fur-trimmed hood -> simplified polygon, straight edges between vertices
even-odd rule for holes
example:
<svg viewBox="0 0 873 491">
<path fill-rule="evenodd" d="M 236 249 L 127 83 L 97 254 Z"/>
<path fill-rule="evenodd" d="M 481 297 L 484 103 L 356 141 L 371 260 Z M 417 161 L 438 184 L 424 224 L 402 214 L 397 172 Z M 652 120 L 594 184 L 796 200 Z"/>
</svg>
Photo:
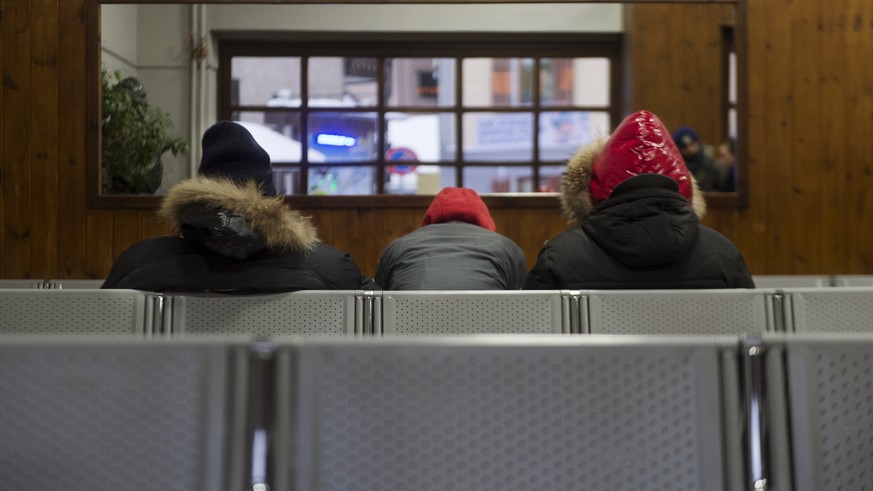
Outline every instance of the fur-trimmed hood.
<svg viewBox="0 0 873 491">
<path fill-rule="evenodd" d="M 188 239 L 186 229 L 208 239 L 206 246 L 223 254 L 240 258 L 240 254 L 229 254 L 214 242 L 237 241 L 236 247 L 242 242 L 260 241 L 259 249 L 265 248 L 275 251 L 310 251 L 318 242 L 317 232 L 310 218 L 286 206 L 282 197 L 264 196 L 253 180 L 242 186 L 228 179 L 198 176 L 179 183 L 171 188 L 164 198 L 160 212 L 177 229 Z M 249 250 L 243 257 L 254 252 Z"/>
<path fill-rule="evenodd" d="M 594 161 L 609 139 L 605 137 L 601 137 L 581 147 L 568 162 L 566 170 L 562 178 L 562 188 L 561 197 L 562 211 L 564 216 L 571 225 L 579 226 L 590 213 L 594 206 L 590 191 L 591 178 Z M 706 202 L 694 178 L 690 175 L 693 186 L 693 196 L 691 204 L 698 218 L 702 218 L 706 212 Z"/>
</svg>

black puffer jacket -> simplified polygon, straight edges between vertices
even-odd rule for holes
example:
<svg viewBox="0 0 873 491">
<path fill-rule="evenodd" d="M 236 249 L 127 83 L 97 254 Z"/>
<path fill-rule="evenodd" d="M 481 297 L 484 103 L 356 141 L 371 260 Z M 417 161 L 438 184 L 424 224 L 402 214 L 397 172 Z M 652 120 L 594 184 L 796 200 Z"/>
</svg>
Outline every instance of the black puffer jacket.
<svg viewBox="0 0 873 491">
<path fill-rule="evenodd" d="M 182 235 L 147 239 L 133 245 L 118 257 L 102 288 L 127 288 L 151 291 L 251 293 L 294 291 L 307 289 L 326 290 L 374 288 L 372 281 L 364 277 L 347 253 L 319 242 L 315 229 L 308 218 L 287 207 L 281 197 L 263 196 L 253 182 L 245 186 L 226 180 L 200 176 L 175 185 L 165 197 L 161 212 Z"/>
<path fill-rule="evenodd" d="M 753 288 L 754 284 L 741 254 L 729 240 L 717 232 L 700 224 L 694 210 L 678 192 L 678 187 L 673 179 L 653 174 L 645 174 L 626 180 L 615 189 L 609 199 L 602 202 L 581 220 L 581 226 L 569 230 L 549 241 L 540 252 L 537 262 L 527 276 L 525 289 L 692 289 L 715 288 Z"/>
</svg>

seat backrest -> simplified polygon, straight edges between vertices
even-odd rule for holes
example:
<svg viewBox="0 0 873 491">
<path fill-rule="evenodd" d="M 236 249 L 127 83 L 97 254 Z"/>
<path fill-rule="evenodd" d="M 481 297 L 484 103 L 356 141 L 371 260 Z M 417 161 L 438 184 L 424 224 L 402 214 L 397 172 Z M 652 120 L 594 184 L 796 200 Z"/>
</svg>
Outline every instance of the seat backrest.
<svg viewBox="0 0 873 491">
<path fill-rule="evenodd" d="M 387 335 L 514 333 L 557 333 L 570 332 L 568 297 L 559 290 L 546 291 L 383 291 L 381 298 L 381 317 L 382 333 Z"/>
<path fill-rule="evenodd" d="M 754 275 L 753 278 L 754 283 L 757 288 L 787 288 L 810 287 L 831 287 L 834 281 L 833 277 L 826 275 Z"/>
<path fill-rule="evenodd" d="M 771 291 L 760 289 L 727 289 L 723 290 L 600 290 L 583 292 L 588 297 L 589 333 L 624 334 L 728 334 L 762 333 L 772 328 L 774 324 L 770 295 Z"/>
<path fill-rule="evenodd" d="M 0 318 L 0 334 L 90 334 L 113 335 L 143 335 L 146 331 L 146 313 L 147 293 L 134 290 L 64 290 L 42 289 L 36 290 L 8 289 L 0 291 L 0 310 L 4 314 Z"/>
<path fill-rule="evenodd" d="M 790 325 L 794 332 L 873 332 L 873 287 L 835 287 L 826 289 L 786 289 L 782 291 L 790 303 Z"/>
<path fill-rule="evenodd" d="M 834 286 L 859 287 L 873 287 L 873 275 L 837 275 L 834 279 Z"/>
<path fill-rule="evenodd" d="M 244 334 L 262 338 L 281 335 L 353 335 L 359 328 L 359 320 L 356 315 L 356 304 L 361 303 L 356 291 L 312 291 L 258 295 L 174 294 L 168 296 L 172 311 L 172 335 L 211 335 Z"/>
<path fill-rule="evenodd" d="M 679 482 L 683 489 L 728 490 L 727 479 L 742 472 L 738 447 L 725 442 L 741 432 L 724 430 L 725 419 L 739 420 L 738 411 L 722 410 L 722 401 L 737 409 L 738 395 L 721 382 L 723 361 L 736 358 L 735 343 L 726 347 L 715 340 L 666 341 L 666 337 L 644 341 L 590 336 L 510 336 L 401 337 L 313 342 L 306 340 L 292 346 L 280 346 L 280 386 L 288 387 L 277 415 L 278 489 L 381 491 L 407 489 L 421 491 L 490 489 L 506 491 L 553 489 L 674 490 Z M 735 350 L 724 358 L 724 349 Z"/>
<path fill-rule="evenodd" d="M 42 280 L 30 279 L 2 279 L 0 282 L 0 289 L 38 289 L 45 288 L 46 283 Z"/>
<path fill-rule="evenodd" d="M 790 441 L 793 483 L 792 490 L 803 491 L 864 489 L 870 485 L 873 460 L 870 444 L 873 439 L 873 405 L 870 375 L 873 371 L 873 335 L 867 334 L 800 334 L 787 338 L 784 345 L 787 386 L 788 407 L 790 412 L 789 438 L 774 432 L 773 437 L 783 442 Z M 781 395 L 776 392 L 771 399 Z"/>
<path fill-rule="evenodd" d="M 245 355 L 245 345 L 192 343 L 151 340 L 86 340 L 81 337 L 51 340 L 0 337 L 0 439 L 0 480 L 4 489 L 91 491 L 101 489 L 150 491 L 243 490 L 245 461 L 244 417 L 245 378 L 236 374 L 246 366 L 238 359 Z"/>
<path fill-rule="evenodd" d="M 64 289 L 99 289 L 105 281 L 104 279 L 52 279 L 47 282 L 51 288 Z"/>
</svg>

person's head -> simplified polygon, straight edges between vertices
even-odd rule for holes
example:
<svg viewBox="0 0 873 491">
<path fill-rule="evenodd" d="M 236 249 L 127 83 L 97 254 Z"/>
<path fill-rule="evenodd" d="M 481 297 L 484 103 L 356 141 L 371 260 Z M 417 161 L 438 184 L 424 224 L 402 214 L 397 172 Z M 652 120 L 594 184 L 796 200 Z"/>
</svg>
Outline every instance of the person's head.
<svg viewBox="0 0 873 491">
<path fill-rule="evenodd" d="M 463 222 L 479 226 L 495 232 L 496 227 L 486 205 L 474 190 L 465 188 L 447 187 L 439 192 L 431 203 L 421 222 L 422 226 L 433 224 L 451 222 Z"/>
<path fill-rule="evenodd" d="M 702 151 L 703 147 L 698 134 L 693 128 L 685 126 L 687 127 L 681 127 L 675 130 L 672 135 L 673 140 L 684 158 L 688 158 L 696 156 Z"/>
<path fill-rule="evenodd" d="M 719 144 L 717 151 L 717 161 L 724 166 L 730 166 L 734 164 L 735 158 L 735 141 L 731 138 L 727 138 Z"/>
<path fill-rule="evenodd" d="M 272 168 L 269 155 L 255 140 L 249 131 L 240 124 L 229 121 L 220 121 L 206 130 L 202 138 L 202 156 L 198 172 L 201 176 L 227 179 L 244 186 L 249 181 L 255 182 L 263 195 L 273 196 L 277 194 L 274 186 Z"/>
<path fill-rule="evenodd" d="M 638 111 L 626 117 L 608 138 L 599 140 L 581 148 L 568 163 L 567 171 L 562 179 L 562 202 L 564 213 L 572 222 L 581 223 L 594 206 L 608 199 L 616 188 L 626 180 L 644 174 L 658 174 L 672 180 L 678 193 L 690 203 L 699 217 L 705 215 L 705 202 L 697 186 L 669 132 L 657 116 L 648 111 Z"/>
</svg>

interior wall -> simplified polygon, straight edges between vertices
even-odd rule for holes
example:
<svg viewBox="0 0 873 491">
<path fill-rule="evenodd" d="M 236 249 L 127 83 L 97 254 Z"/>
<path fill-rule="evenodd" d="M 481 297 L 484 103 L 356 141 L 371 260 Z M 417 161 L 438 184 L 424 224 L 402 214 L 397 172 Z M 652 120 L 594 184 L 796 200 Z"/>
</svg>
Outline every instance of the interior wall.
<svg viewBox="0 0 873 491">
<path fill-rule="evenodd" d="M 873 274 L 873 229 L 868 223 L 873 207 L 873 138 L 873 64 L 861 61 L 873 59 L 873 3 L 866 0 L 772 0 L 748 2 L 749 180 L 749 207 L 742 209 L 713 208 L 705 221 L 738 244 L 754 274 Z M 86 194 L 87 179 L 86 142 L 97 134 L 86 123 L 86 61 L 85 0 L 0 0 L 0 63 L 4 76 L 0 121 L 0 186 L 3 192 L 0 201 L 0 278 L 104 278 L 115 256 L 137 239 L 169 232 L 166 224 L 156 218 L 152 209 L 89 209 Z M 424 209 L 310 209 L 326 241 L 349 251 L 367 273 L 372 274 L 377 254 L 390 239 L 416 227 Z M 493 210 L 499 229 L 521 244 L 532 263 L 542 242 L 565 227 L 555 207 L 498 207 Z M 682 36 L 682 32 L 657 30 L 653 35 Z"/>
</svg>

